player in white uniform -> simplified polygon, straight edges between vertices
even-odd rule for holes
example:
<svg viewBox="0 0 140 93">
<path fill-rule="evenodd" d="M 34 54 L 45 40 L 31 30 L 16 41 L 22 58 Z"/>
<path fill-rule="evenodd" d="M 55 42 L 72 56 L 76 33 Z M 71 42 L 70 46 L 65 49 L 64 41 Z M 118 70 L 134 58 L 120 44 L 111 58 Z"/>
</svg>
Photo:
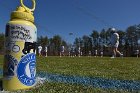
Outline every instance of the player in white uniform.
<svg viewBox="0 0 140 93">
<path fill-rule="evenodd" d="M 95 57 L 99 56 L 98 55 L 98 52 L 96 48 L 95 53 Z"/>
<path fill-rule="evenodd" d="M 139 56 L 139 50 L 136 50 L 137 59 Z"/>
<path fill-rule="evenodd" d="M 40 46 L 42 45 L 38 46 L 38 50 L 39 56 L 41 56 L 42 46 Z"/>
<path fill-rule="evenodd" d="M 80 50 L 81 52 L 81 48 L 79 47 L 78 47 L 78 56 L 79 58 L 81 54 Z"/>
<path fill-rule="evenodd" d="M 45 57 L 47 57 L 47 54 L 48 50 L 47 46 L 45 46 Z"/>
<path fill-rule="evenodd" d="M 117 53 L 121 56 L 122 56 L 124 55 L 119 52 L 121 51 L 118 51 L 119 41 L 119 34 L 117 33 L 115 28 L 112 28 L 111 31 L 112 36 L 111 34 L 111 40 L 112 50 L 113 54 L 111 58 L 115 58 Z"/>
<path fill-rule="evenodd" d="M 91 51 L 89 51 L 88 57 L 91 57 Z"/>
<path fill-rule="evenodd" d="M 64 48 L 65 50 L 64 46 L 61 46 L 60 51 L 60 57 L 63 56 L 64 56 Z"/>
<path fill-rule="evenodd" d="M 103 51 L 100 52 L 101 57 L 103 57 Z"/>
</svg>

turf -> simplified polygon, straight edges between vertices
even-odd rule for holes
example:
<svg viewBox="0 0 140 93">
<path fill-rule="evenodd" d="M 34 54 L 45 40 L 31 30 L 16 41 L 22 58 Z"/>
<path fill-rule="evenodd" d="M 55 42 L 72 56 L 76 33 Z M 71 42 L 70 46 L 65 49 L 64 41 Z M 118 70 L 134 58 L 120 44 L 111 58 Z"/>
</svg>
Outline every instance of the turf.
<svg viewBox="0 0 140 93">
<path fill-rule="evenodd" d="M 45 57 L 37 57 L 37 72 L 40 71 L 45 71 L 48 73 L 66 75 L 84 76 L 87 77 L 100 77 L 108 79 L 125 80 L 134 80 L 139 81 L 140 79 L 140 58 L 128 57 L 130 58 L 119 58 L 111 59 L 108 57 L 102 57 L 104 58 L 96 57 L 76 57 L 72 58 L 68 57 Z M 129 93 L 133 92 L 135 93 L 139 93 L 140 91 L 136 91 L 120 90 L 107 89 L 95 88 L 91 86 L 86 86 L 79 84 L 72 84 L 53 82 L 46 82 L 45 84 L 40 86 L 40 87 L 26 91 L 26 93 Z M 3 56 L 0 56 L 1 64 L 0 62 L 0 67 L 2 67 L 3 63 Z"/>
</svg>

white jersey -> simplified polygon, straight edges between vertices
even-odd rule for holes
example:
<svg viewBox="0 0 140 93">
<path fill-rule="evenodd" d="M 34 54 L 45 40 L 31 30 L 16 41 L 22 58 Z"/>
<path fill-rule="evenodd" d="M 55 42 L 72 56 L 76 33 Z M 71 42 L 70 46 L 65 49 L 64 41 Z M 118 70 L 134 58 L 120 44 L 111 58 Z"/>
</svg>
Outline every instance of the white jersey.
<svg viewBox="0 0 140 93">
<path fill-rule="evenodd" d="M 96 49 L 95 52 L 96 56 L 98 54 Z"/>
<path fill-rule="evenodd" d="M 101 51 L 101 55 L 103 55 L 103 51 Z"/>
<path fill-rule="evenodd" d="M 45 52 L 49 51 L 48 50 L 47 45 L 45 48 Z"/>
<path fill-rule="evenodd" d="M 61 46 L 61 52 L 64 52 L 64 46 Z"/>
<path fill-rule="evenodd" d="M 79 54 L 81 49 L 81 48 L 79 46 L 78 51 Z"/>
<path fill-rule="evenodd" d="M 139 50 L 136 50 L 136 54 L 139 54 Z"/>
<path fill-rule="evenodd" d="M 41 52 L 42 48 L 42 46 L 39 46 L 38 48 L 39 54 Z"/>
<path fill-rule="evenodd" d="M 111 37 L 111 44 L 114 44 L 119 43 L 119 34 L 117 33 L 113 33 Z"/>
</svg>

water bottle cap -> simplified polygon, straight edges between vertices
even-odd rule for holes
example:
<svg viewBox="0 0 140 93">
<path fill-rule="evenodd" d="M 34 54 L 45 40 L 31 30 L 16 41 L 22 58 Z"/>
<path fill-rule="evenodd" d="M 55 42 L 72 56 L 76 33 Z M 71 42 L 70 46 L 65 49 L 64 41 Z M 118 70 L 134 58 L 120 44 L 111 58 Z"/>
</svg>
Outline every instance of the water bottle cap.
<svg viewBox="0 0 140 93">
<path fill-rule="evenodd" d="M 35 6 L 36 6 L 35 0 L 32 0 L 33 4 L 33 8 L 31 9 L 27 7 L 23 4 L 23 0 L 20 0 L 21 4 L 22 5 L 18 7 L 17 10 L 12 12 L 11 15 L 11 20 L 16 19 L 21 19 L 26 20 L 31 22 L 35 22 L 34 21 L 33 11 L 35 10 Z"/>
<path fill-rule="evenodd" d="M 34 17 L 32 13 L 30 13 L 26 12 L 24 8 L 22 7 L 18 7 L 17 10 L 12 12 L 11 15 L 11 20 L 16 19 L 21 19 L 26 20 L 32 22 L 34 22 Z"/>
</svg>

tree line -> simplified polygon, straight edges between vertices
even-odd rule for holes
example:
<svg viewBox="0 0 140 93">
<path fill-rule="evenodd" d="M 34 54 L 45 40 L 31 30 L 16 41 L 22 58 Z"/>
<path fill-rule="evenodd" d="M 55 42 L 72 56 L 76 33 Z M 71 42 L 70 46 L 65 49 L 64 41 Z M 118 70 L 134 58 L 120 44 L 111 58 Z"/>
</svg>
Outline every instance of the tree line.
<svg viewBox="0 0 140 93">
<path fill-rule="evenodd" d="M 37 46 L 41 45 L 44 49 L 46 45 L 48 48 L 48 55 L 59 55 L 60 48 L 62 45 L 65 46 L 65 54 L 69 54 L 68 53 L 70 50 L 72 46 L 73 48 L 74 46 L 75 50 L 79 47 L 81 48 L 81 51 L 83 55 L 88 55 L 88 54 L 90 50 L 93 56 L 95 52 L 95 50 L 98 50 L 98 55 L 102 51 L 105 53 L 103 54 L 108 56 L 112 54 L 111 53 L 110 48 L 111 50 L 110 41 L 110 36 L 111 38 L 110 30 L 111 32 L 110 28 L 107 29 L 102 29 L 101 31 L 93 30 L 91 34 L 89 35 L 84 35 L 81 37 L 76 37 L 74 42 L 73 44 L 69 44 L 67 41 L 63 40 L 61 36 L 59 35 L 55 35 L 51 38 L 49 38 L 46 36 L 39 36 L 37 39 Z M 120 42 L 119 46 L 119 50 L 123 52 L 124 56 L 135 56 L 135 50 L 140 50 L 140 24 L 138 25 L 129 26 L 125 31 L 119 30 L 117 30 L 118 33 L 120 37 L 119 42 Z M 4 53 L 4 34 L 2 33 L 0 33 L 0 48 L 1 54 Z"/>
</svg>

